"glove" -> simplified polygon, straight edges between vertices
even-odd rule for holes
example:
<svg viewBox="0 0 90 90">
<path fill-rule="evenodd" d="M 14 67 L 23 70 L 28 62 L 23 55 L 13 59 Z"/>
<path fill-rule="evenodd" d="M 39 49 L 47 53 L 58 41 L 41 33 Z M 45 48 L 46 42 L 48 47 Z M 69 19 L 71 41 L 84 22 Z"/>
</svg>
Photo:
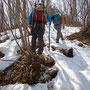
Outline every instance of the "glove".
<svg viewBox="0 0 90 90">
<path fill-rule="evenodd" d="M 29 25 L 29 28 L 32 29 L 32 25 Z"/>
</svg>

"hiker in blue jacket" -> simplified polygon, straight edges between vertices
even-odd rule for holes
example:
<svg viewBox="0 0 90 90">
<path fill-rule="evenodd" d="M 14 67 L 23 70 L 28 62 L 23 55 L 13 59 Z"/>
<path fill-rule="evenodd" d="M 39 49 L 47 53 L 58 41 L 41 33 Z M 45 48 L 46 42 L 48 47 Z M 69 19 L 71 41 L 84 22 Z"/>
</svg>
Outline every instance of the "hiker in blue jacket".
<svg viewBox="0 0 90 90">
<path fill-rule="evenodd" d="M 45 8 L 44 5 L 45 4 L 35 4 L 35 8 L 34 11 L 31 12 L 29 18 L 29 27 L 31 30 L 32 40 L 31 44 L 32 42 L 32 52 L 35 52 L 36 48 L 36 39 L 38 38 L 39 45 L 38 54 L 40 57 L 42 55 L 44 43 L 43 38 L 44 33 L 45 29 L 45 25 L 47 22 L 48 19 L 49 25 L 51 25 L 51 18 L 49 14 L 48 15 L 48 11 L 47 13 L 44 8 Z M 36 7 L 40 7 L 40 9 L 38 8 Z"/>
<path fill-rule="evenodd" d="M 55 14 L 51 17 L 53 21 L 54 25 L 54 27 L 57 31 L 56 43 L 59 43 L 59 39 L 60 37 L 63 41 L 64 39 L 61 31 L 61 27 L 63 24 L 63 30 L 64 28 L 64 20 L 62 16 L 58 13 Z"/>
</svg>

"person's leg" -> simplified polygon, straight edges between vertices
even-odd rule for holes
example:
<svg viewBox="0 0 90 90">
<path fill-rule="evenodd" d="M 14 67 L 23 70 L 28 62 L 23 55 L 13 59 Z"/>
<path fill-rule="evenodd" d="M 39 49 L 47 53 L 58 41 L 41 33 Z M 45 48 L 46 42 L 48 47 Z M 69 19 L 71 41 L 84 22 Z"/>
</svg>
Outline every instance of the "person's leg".
<svg viewBox="0 0 90 90">
<path fill-rule="evenodd" d="M 58 28 L 57 32 L 56 43 L 59 43 L 60 34 L 60 30 Z"/>
<path fill-rule="evenodd" d="M 64 39 L 61 31 L 61 40 L 65 40 Z"/>
<path fill-rule="evenodd" d="M 35 52 L 36 48 L 36 44 L 37 34 L 37 27 L 36 23 L 33 23 L 33 26 L 31 31 L 32 37 L 32 42 L 31 40 L 32 47 L 31 45 L 32 49 L 32 52 Z"/>
<path fill-rule="evenodd" d="M 36 43 L 37 35 L 33 35 L 32 38 L 32 42 L 31 40 L 32 46 L 32 52 L 35 52 L 36 48 Z"/>
<path fill-rule="evenodd" d="M 60 31 L 59 33 L 60 37 L 58 37 L 62 39 L 60 40 L 64 40 L 61 30 Z"/>
<path fill-rule="evenodd" d="M 60 36 L 61 40 L 64 40 L 63 35 L 61 31 L 61 24 L 60 27 Z"/>
<path fill-rule="evenodd" d="M 64 40 L 63 37 L 61 30 L 61 25 L 59 25 L 59 27 L 57 29 L 57 35 L 56 42 L 59 43 L 59 42 L 60 37 L 63 41 Z"/>
<path fill-rule="evenodd" d="M 42 54 L 43 50 L 44 42 L 43 37 L 45 29 L 45 24 L 43 23 L 44 24 L 40 23 L 39 24 L 39 28 L 38 37 L 39 47 L 38 54 Z"/>
</svg>

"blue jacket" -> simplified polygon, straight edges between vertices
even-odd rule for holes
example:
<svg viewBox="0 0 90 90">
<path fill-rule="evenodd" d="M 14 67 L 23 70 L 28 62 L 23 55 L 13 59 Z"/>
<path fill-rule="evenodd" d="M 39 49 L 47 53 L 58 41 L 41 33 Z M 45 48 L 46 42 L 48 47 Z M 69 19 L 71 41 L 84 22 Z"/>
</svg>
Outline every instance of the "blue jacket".
<svg viewBox="0 0 90 90">
<path fill-rule="evenodd" d="M 46 12 L 46 17 L 49 23 L 50 26 L 52 21 L 50 15 Z M 32 17 L 33 11 L 32 11 L 29 16 L 29 25 L 31 25 Z"/>
</svg>

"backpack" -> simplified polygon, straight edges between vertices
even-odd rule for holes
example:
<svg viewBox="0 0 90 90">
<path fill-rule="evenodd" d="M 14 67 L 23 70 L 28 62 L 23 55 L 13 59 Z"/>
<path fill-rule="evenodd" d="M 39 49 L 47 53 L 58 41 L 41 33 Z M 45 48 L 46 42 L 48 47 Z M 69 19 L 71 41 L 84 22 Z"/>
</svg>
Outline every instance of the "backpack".
<svg viewBox="0 0 90 90">
<path fill-rule="evenodd" d="M 34 8 L 32 21 L 39 21 L 47 23 L 46 22 L 46 13 L 44 4 L 36 4 L 35 2 L 35 8 Z"/>
<path fill-rule="evenodd" d="M 62 21 L 59 14 L 55 14 L 53 17 L 53 22 L 58 21 L 60 21 L 60 24 L 62 24 Z"/>
</svg>

